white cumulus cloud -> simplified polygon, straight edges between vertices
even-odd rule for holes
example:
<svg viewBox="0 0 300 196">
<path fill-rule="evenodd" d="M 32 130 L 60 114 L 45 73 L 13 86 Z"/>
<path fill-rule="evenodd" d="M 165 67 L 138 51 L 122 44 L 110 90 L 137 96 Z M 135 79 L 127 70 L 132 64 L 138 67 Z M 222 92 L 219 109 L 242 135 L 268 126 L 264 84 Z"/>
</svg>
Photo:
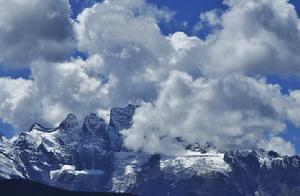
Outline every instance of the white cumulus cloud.
<svg viewBox="0 0 300 196">
<path fill-rule="evenodd" d="M 6 67 L 13 65 L 29 65 L 32 74 L 29 79 L 0 78 L 0 118 L 5 122 L 12 124 L 19 130 L 25 130 L 35 121 L 51 126 L 56 126 L 70 111 L 81 117 L 91 112 L 103 114 L 111 107 L 124 106 L 129 103 L 142 103 L 133 118 L 133 127 L 124 131 L 125 145 L 130 148 L 149 152 L 176 153 L 181 151 L 185 143 L 210 141 L 222 149 L 241 148 L 249 148 L 263 146 L 268 149 L 277 149 L 276 144 L 282 144 L 281 153 L 293 154 L 293 145 L 279 137 L 286 128 L 287 121 L 299 126 L 300 93 L 296 90 L 285 95 L 281 93 L 280 86 L 267 84 L 266 77 L 270 74 L 276 74 L 280 77 L 290 74 L 299 74 L 299 62 L 300 42 L 299 19 L 293 6 L 286 0 L 228 0 L 224 2 L 228 7 L 226 11 L 213 10 L 201 14 L 199 25 L 206 25 L 213 29 L 204 39 L 194 36 L 189 36 L 182 32 L 176 32 L 167 36 L 162 34 L 159 25 L 162 21 L 167 22 L 173 19 L 174 13 L 167 9 L 159 9 L 143 0 L 106 0 L 83 10 L 75 21 L 71 21 L 68 1 L 64 0 L 27 1 L 21 0 L 13 0 L 6 2 L 0 0 L 0 40 L 0 65 Z M 88 53 L 87 60 L 76 58 L 68 60 L 64 58 L 74 47 L 74 40 L 78 50 Z"/>
<path fill-rule="evenodd" d="M 171 151 L 176 151 L 188 144 L 197 142 L 199 143 L 212 142 L 221 149 L 244 148 L 251 148 L 256 147 L 257 143 L 263 140 L 265 135 L 277 135 L 285 130 L 285 120 L 291 120 L 287 115 L 292 98 L 281 94 L 279 86 L 275 85 L 266 84 L 264 79 L 255 79 L 239 75 L 235 75 L 222 78 L 199 78 L 194 80 L 187 73 L 177 72 L 172 72 L 168 80 L 162 83 L 158 99 L 153 103 L 143 103 L 137 110 L 133 119 L 133 125 L 130 129 L 123 131 L 126 145 L 136 150 L 144 150 L 152 153 L 157 152 L 168 153 Z M 179 137 L 184 142 L 178 142 Z"/>
<path fill-rule="evenodd" d="M 221 17 L 220 30 L 211 35 L 207 38 L 206 57 L 202 65 L 203 70 L 208 74 L 221 74 L 233 72 L 240 72 L 250 74 L 278 74 L 299 73 L 300 69 L 299 65 L 300 61 L 298 55 L 300 51 L 300 22 L 293 5 L 289 4 L 287 0 L 251 0 L 247 1 L 235 0 L 229 0 L 224 2 L 230 7 Z"/>
<path fill-rule="evenodd" d="M 35 60 L 40 59 L 51 61 L 56 61 L 64 59 L 70 52 L 75 45 L 73 27 L 70 17 L 70 9 L 68 0 L 47 0 L 43 1 L 37 0 L 0 0 L 0 48 L 1 52 L 0 59 L 0 66 L 11 67 L 29 66 L 29 64 Z"/>
<path fill-rule="evenodd" d="M 280 137 L 273 137 L 268 141 L 261 141 L 259 144 L 260 147 L 265 149 L 266 150 L 272 150 L 278 153 L 285 155 L 293 155 L 295 154 L 295 150 L 293 144 L 290 142 L 286 141 Z"/>
</svg>

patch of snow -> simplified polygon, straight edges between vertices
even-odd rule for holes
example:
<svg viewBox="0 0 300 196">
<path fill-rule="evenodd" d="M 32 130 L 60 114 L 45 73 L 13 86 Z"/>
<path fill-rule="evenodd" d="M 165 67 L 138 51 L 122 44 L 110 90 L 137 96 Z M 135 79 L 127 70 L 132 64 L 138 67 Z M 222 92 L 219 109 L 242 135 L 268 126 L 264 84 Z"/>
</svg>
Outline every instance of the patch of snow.
<svg viewBox="0 0 300 196">
<path fill-rule="evenodd" d="M 33 169 L 37 171 L 44 171 L 35 165 L 33 165 Z"/>
<path fill-rule="evenodd" d="M 6 179 L 11 179 L 13 177 L 19 177 L 24 178 L 23 174 L 19 171 L 17 166 L 12 159 L 11 159 L 7 157 L 2 154 L 0 154 L 0 176 Z"/>
<path fill-rule="evenodd" d="M 190 152 L 185 155 L 173 157 L 163 157 L 160 163 L 160 167 L 163 172 L 164 170 L 165 177 L 168 179 L 178 181 L 182 179 L 187 179 L 195 175 L 201 176 L 201 175 L 215 171 L 219 172 L 224 173 L 231 171 L 231 167 L 224 160 L 224 153 L 207 153 L 203 154 L 199 152 L 192 153 Z"/>
<path fill-rule="evenodd" d="M 258 159 L 261 167 L 264 166 L 270 169 L 271 167 L 272 169 L 272 164 L 277 163 L 282 163 L 283 159 L 282 157 L 269 157 L 265 151 L 260 151 L 258 154 Z"/>
<path fill-rule="evenodd" d="M 75 166 L 73 165 L 64 165 L 58 170 L 56 170 L 50 171 L 50 179 L 52 180 L 56 179 L 63 174 L 68 173 L 68 174 L 72 174 L 76 176 L 85 175 L 102 175 L 105 173 L 101 170 L 76 170 Z"/>
</svg>

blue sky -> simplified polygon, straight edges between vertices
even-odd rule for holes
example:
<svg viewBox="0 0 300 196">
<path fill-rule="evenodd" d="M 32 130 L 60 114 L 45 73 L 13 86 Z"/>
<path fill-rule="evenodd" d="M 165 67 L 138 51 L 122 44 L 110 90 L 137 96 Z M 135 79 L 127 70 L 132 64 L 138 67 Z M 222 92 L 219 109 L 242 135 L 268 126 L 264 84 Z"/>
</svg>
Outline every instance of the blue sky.
<svg viewBox="0 0 300 196">
<path fill-rule="evenodd" d="M 198 23 L 200 14 L 211 10 L 216 9 L 222 12 L 226 11 L 229 8 L 223 4 L 221 0 L 189 0 L 188 2 L 184 0 L 147 0 L 147 2 L 156 6 L 160 9 L 168 9 L 174 11 L 175 15 L 173 19 L 169 22 L 159 22 L 160 31 L 166 36 L 174 33 L 180 31 L 184 32 L 187 36 L 197 36 L 202 39 L 205 39 L 208 34 L 210 34 L 212 29 L 206 27 L 197 32 L 193 30 L 194 26 Z M 286 95 L 288 95 L 290 90 L 295 90 L 300 89 L 300 83 L 299 78 L 295 75 L 288 74 L 283 77 L 276 74 L 269 75 L 266 75 L 267 82 L 271 84 L 279 84 L 281 87 L 281 92 Z M 27 67 L 18 67 L 11 69 L 7 69 L 0 66 L 0 77 L 10 77 L 14 79 L 20 78 L 29 79 L 31 78 L 31 69 Z M 287 121 L 287 130 L 280 135 L 285 139 L 294 142 L 297 152 L 300 152 L 300 130 L 291 123 Z M 70 3 L 72 11 L 71 18 L 75 20 L 78 14 L 84 9 L 91 6 L 97 2 L 101 2 L 100 0 L 94 1 L 86 0 L 88 1 L 70 0 Z M 0 122 L 0 129 L 7 137 L 11 137 L 13 128 L 7 123 Z M 76 49 L 76 51 L 73 50 L 68 56 L 76 57 L 79 56 L 86 60 L 88 55 Z M 296 0 L 289 1 L 294 5 L 298 14 L 300 13 L 300 2 Z"/>
<path fill-rule="evenodd" d="M 194 35 L 193 31 L 193 27 L 199 20 L 199 18 L 200 14 L 209 10 L 216 9 L 225 10 L 226 6 L 223 5 L 222 0 L 201 1 L 197 0 L 191 0 L 187 3 L 181 0 L 171 1 L 173 0 L 164 0 L 160 1 L 156 0 L 149 0 L 147 1 L 157 6 L 162 8 L 166 7 L 176 12 L 175 16 L 175 20 L 169 24 L 161 24 L 160 29 L 161 27 L 161 31 L 165 34 L 168 34 L 173 33 L 177 31 L 183 31 L 187 34 L 190 35 Z M 204 37 L 207 35 L 206 31 L 205 30 L 201 32 L 196 36 Z M 183 23 L 186 22 L 188 26 L 184 26 L 180 25 Z"/>
</svg>

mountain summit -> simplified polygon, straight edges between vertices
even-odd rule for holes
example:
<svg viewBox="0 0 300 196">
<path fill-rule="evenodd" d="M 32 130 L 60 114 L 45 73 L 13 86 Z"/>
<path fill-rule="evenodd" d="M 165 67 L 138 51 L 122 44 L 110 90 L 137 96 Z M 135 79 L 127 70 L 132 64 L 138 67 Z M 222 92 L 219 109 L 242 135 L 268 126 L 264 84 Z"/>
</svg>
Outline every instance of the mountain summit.
<svg viewBox="0 0 300 196">
<path fill-rule="evenodd" d="M 120 130 L 129 128 L 132 123 L 132 119 L 136 106 L 130 105 L 125 108 L 113 108 L 110 113 L 110 120 L 108 124 L 102 119 L 93 113 L 86 117 L 81 125 L 74 114 L 69 114 L 65 120 L 55 129 L 47 129 L 38 124 L 34 124 L 28 132 L 24 132 L 9 140 L 0 135 L 0 179 L 26 179 L 57 187 L 74 191 L 111 192 L 129 192 L 144 196 L 161 196 L 208 195 L 212 196 L 216 195 L 243 196 L 300 195 L 300 156 L 287 157 L 272 151 L 267 152 L 261 149 L 255 150 L 238 150 L 220 153 L 211 143 L 203 144 L 191 144 L 186 147 L 186 153 L 179 156 L 170 156 L 140 152 L 134 152 L 124 147 Z"/>
</svg>

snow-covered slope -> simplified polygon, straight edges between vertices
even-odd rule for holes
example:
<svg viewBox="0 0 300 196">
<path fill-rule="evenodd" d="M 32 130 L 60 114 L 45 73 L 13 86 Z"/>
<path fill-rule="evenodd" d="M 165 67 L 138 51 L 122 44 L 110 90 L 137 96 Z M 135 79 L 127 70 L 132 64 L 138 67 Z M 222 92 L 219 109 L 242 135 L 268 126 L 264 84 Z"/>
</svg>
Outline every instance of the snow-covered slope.
<svg viewBox="0 0 300 196">
<path fill-rule="evenodd" d="M 110 115 L 110 120 L 108 124 L 102 119 L 93 113 L 86 117 L 81 125 L 75 115 L 69 114 L 66 118 L 57 128 L 47 129 L 38 124 L 34 124 L 28 132 L 23 132 L 9 141 L 0 134 L 0 179 L 24 178 L 66 189 L 80 191 L 99 191 L 132 192 L 142 196 L 191 195 L 258 195 L 262 196 L 285 195 L 300 195 L 300 160 L 298 156 L 289 157 L 280 155 L 272 151 L 257 150 L 220 152 L 209 143 L 205 144 L 191 144 L 186 147 L 186 152 L 177 156 L 153 155 L 140 152 L 134 152 L 124 148 L 120 130 L 131 127 L 132 119 L 136 106 L 130 105 L 125 108 L 112 108 Z"/>
<path fill-rule="evenodd" d="M 0 132 L 0 179 L 22 178 L 23 178 L 27 177 L 22 173 L 24 173 L 21 164 L 19 164 L 18 157 L 16 157 L 12 149 L 11 144 Z"/>
</svg>

